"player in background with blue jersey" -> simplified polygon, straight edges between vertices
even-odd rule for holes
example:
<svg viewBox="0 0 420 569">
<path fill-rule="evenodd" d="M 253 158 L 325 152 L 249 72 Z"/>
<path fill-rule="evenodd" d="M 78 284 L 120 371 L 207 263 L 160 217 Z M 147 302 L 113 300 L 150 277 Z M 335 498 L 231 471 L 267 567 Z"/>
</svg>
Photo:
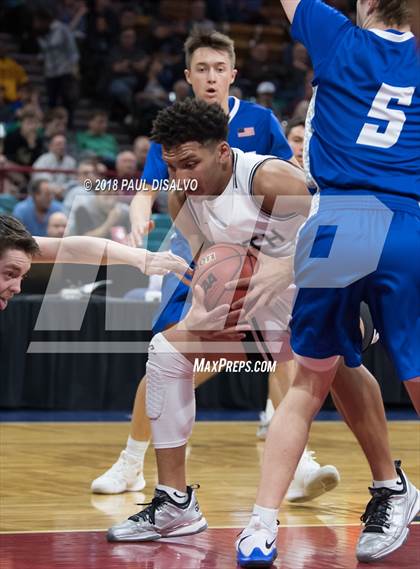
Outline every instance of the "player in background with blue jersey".
<svg viewBox="0 0 420 569">
<path fill-rule="evenodd" d="M 361 365 L 360 335 L 356 327 L 360 301 L 365 300 L 370 308 L 374 323 L 401 379 L 405 384 L 416 409 L 420 413 L 420 265 L 417 261 L 420 249 L 420 65 L 406 0 L 357 0 L 358 26 L 354 26 L 346 17 L 319 0 L 281 0 L 292 25 L 292 35 L 308 49 L 314 68 L 314 95 L 308 113 L 307 166 L 319 190 L 313 201 L 312 213 L 300 232 L 295 260 L 295 274 L 298 290 L 291 323 L 291 341 L 298 365 L 296 378 L 273 418 L 266 442 L 259 490 L 250 523 L 237 540 L 238 560 L 241 566 L 270 566 L 276 556 L 277 514 L 301 451 L 306 443 L 310 425 L 328 393 L 342 357 L 347 365 L 356 369 Z M 368 562 L 383 558 L 402 545 L 407 538 L 409 525 L 420 508 L 420 492 L 409 481 L 398 463 L 385 479 L 374 480 L 370 492 L 372 497 L 362 518 L 364 525 L 357 547 L 358 560 Z M 371 446 L 383 437 L 383 432 L 372 433 Z M 283 424 L 289 425 L 286 437 Z"/>
</svg>

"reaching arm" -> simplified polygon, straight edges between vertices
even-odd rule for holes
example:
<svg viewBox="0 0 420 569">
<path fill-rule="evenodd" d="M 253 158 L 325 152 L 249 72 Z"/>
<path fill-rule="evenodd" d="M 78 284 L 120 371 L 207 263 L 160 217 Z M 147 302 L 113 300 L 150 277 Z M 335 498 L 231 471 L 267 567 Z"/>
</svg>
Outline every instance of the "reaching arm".
<svg viewBox="0 0 420 569">
<path fill-rule="evenodd" d="M 147 189 L 136 193 L 130 205 L 130 218 L 132 229 L 130 237 L 131 244 L 134 246 L 141 245 L 143 237 L 151 231 L 154 227 L 154 223 L 151 219 L 152 207 L 157 196 L 157 192 L 152 190 L 150 185 L 146 185 Z"/>
<path fill-rule="evenodd" d="M 290 22 L 292 23 L 296 9 L 301 0 L 281 0 L 281 3 L 286 14 Z"/>
<path fill-rule="evenodd" d="M 74 236 L 61 239 L 57 238 L 35 237 L 40 249 L 40 254 L 33 258 L 33 263 L 52 263 L 99 264 L 114 265 L 127 264 L 135 267 L 146 274 L 166 274 L 171 271 L 181 276 L 189 272 L 188 265 L 183 259 L 169 252 L 157 253 L 152 253 L 144 249 L 133 248 L 105 239 L 81 236 Z"/>
<path fill-rule="evenodd" d="M 132 232 L 130 236 L 130 241 L 133 246 L 137 246 L 142 244 L 142 237 L 154 229 L 154 223 L 151 219 L 152 206 L 157 196 L 157 192 L 152 189 L 152 184 L 168 179 L 169 176 L 167 166 L 162 157 L 162 150 L 160 145 L 152 142 L 148 152 L 142 176 L 147 185 L 147 189 L 137 193 L 131 203 L 130 210 L 130 216 L 132 227 Z"/>
</svg>

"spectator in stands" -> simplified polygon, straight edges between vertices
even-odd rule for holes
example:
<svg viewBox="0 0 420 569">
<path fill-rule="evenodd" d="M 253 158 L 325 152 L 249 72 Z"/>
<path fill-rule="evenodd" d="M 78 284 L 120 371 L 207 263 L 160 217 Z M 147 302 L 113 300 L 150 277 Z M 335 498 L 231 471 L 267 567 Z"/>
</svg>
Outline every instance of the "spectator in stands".
<svg viewBox="0 0 420 569">
<path fill-rule="evenodd" d="M 169 50 L 171 53 L 181 55 L 181 60 L 182 62 L 183 41 L 187 33 L 187 27 L 182 21 L 170 23 L 166 21 L 158 20 L 152 24 L 149 37 L 147 37 L 147 41 L 144 46 L 150 55 Z"/>
<path fill-rule="evenodd" d="M 6 135 L 4 146 L 4 153 L 9 160 L 20 165 L 29 166 L 43 153 L 43 140 L 38 131 L 41 125 L 38 114 L 32 109 L 27 108 L 22 111 L 20 128 Z"/>
<path fill-rule="evenodd" d="M 64 237 L 66 231 L 67 223 L 67 216 L 62 212 L 57 212 L 52 214 L 51 214 L 48 220 L 47 233 L 48 237 L 60 238 Z"/>
<path fill-rule="evenodd" d="M 6 48 L 4 44 L 0 41 L 0 84 L 5 88 L 5 99 L 9 102 L 13 102 L 17 100 L 18 96 L 18 89 L 29 80 L 23 67 L 12 58 L 7 56 Z"/>
<path fill-rule="evenodd" d="M 29 81 L 21 85 L 18 89 L 17 100 L 13 104 L 16 112 L 16 116 L 19 117 L 23 109 L 29 106 L 30 107 L 36 109 L 40 117 L 42 113 L 40 98 L 40 87 Z"/>
<path fill-rule="evenodd" d="M 280 119 L 281 114 L 281 110 L 279 106 L 275 101 L 276 87 L 272 82 L 268 81 L 264 81 L 258 85 L 256 93 L 257 95 L 256 102 L 263 107 L 271 109 Z"/>
<path fill-rule="evenodd" d="M 297 117 L 288 121 L 285 134 L 294 156 L 301 166 L 303 167 L 303 148 L 304 144 L 305 124 L 305 118 Z"/>
<path fill-rule="evenodd" d="M 101 100 L 106 100 L 109 83 L 109 73 L 106 71 L 110 53 L 113 48 L 116 29 L 111 27 L 108 21 L 103 15 L 97 15 L 94 21 L 92 14 L 89 16 L 90 22 L 88 26 L 89 31 L 85 42 L 85 48 L 82 61 L 82 81 L 83 91 L 87 93 L 90 97 L 95 97 Z"/>
<path fill-rule="evenodd" d="M 77 41 L 81 42 L 86 38 L 87 30 L 87 18 L 88 8 L 86 2 L 83 0 L 62 0 L 58 10 L 58 18 L 62 23 L 66 24 Z"/>
<path fill-rule="evenodd" d="M 13 121 L 15 117 L 15 111 L 14 107 L 12 103 L 6 101 L 5 94 L 5 87 L 0 83 L 0 123 L 9 123 Z"/>
<path fill-rule="evenodd" d="M 76 170 L 76 160 L 67 153 L 67 143 L 65 135 L 61 134 L 56 134 L 49 140 L 48 152 L 41 155 L 33 164 L 33 169 L 47 169 Z M 32 180 L 41 179 L 47 179 L 52 183 L 63 188 L 65 184 L 75 177 L 74 174 L 57 172 L 55 173 L 46 173 L 41 171 L 37 173 L 35 171 L 32 175 Z"/>
<path fill-rule="evenodd" d="M 297 118 L 306 117 L 308 110 L 310 102 L 310 101 L 305 99 L 303 100 L 302 100 L 295 106 L 292 118 Z"/>
<path fill-rule="evenodd" d="M 286 72 L 285 68 L 280 63 L 275 63 L 270 60 L 270 53 L 269 46 L 265 43 L 260 42 L 251 47 L 249 55 L 241 72 L 241 85 L 248 94 L 253 95 L 256 91 L 258 84 L 265 81 L 271 81 L 275 83 L 279 81 L 284 76 Z"/>
<path fill-rule="evenodd" d="M 229 92 L 230 96 L 235 97 L 239 99 L 242 99 L 243 97 L 243 93 L 240 87 L 233 85 L 232 87 L 231 85 Z"/>
<path fill-rule="evenodd" d="M 152 59 L 147 71 L 147 79 L 142 91 L 142 96 L 150 99 L 154 101 L 157 99 L 166 104 L 168 99 L 168 92 L 165 90 L 163 76 L 164 67 L 159 56 L 157 56 Z"/>
<path fill-rule="evenodd" d="M 136 32 L 132 27 L 121 31 L 119 46 L 113 52 L 109 63 L 111 70 L 111 75 L 109 89 L 109 93 L 112 100 L 118 103 L 126 114 L 131 110 L 133 95 L 136 90 L 143 88 L 146 81 L 146 76 L 149 58 L 144 51 L 138 48 Z"/>
<path fill-rule="evenodd" d="M 54 136 L 57 134 L 67 134 L 68 120 L 68 114 L 67 110 L 63 107 L 56 107 L 47 111 L 44 118 L 44 136 L 46 140 L 50 140 Z"/>
<path fill-rule="evenodd" d="M 210 31 L 214 29 L 214 22 L 208 19 L 206 14 L 207 10 L 206 2 L 203 0 L 192 0 L 190 8 L 190 17 L 188 25 L 189 30 L 196 26 L 210 30 Z"/>
<path fill-rule="evenodd" d="M 14 185 L 12 180 L 8 174 L 3 174 L 1 170 L 9 165 L 6 157 L 3 153 L 4 147 L 5 130 L 4 125 L 0 123 L 0 213 L 4 213 L 11 214 L 18 200 L 16 196 L 18 191 L 18 187 Z"/>
<path fill-rule="evenodd" d="M 123 180 L 133 180 L 139 178 L 139 172 L 137 168 L 137 161 L 135 153 L 127 150 L 119 153 L 117 156 L 115 166 L 116 172 L 116 176 L 119 181 L 122 195 L 120 199 L 122 201 L 129 204 L 135 192 L 135 189 L 129 185 L 124 185 Z"/>
<path fill-rule="evenodd" d="M 117 194 L 111 190 L 102 192 L 93 192 L 89 195 L 79 197 L 71 211 L 69 218 L 68 229 L 68 235 L 86 235 L 98 237 L 103 237 L 121 241 L 120 237 L 116 238 L 116 234 L 121 234 L 121 227 L 125 236 L 130 230 L 129 209 L 127 205 L 119 202 Z"/>
<path fill-rule="evenodd" d="M 133 151 L 123 151 L 118 154 L 116 159 L 115 166 L 117 177 L 121 179 L 132 179 L 138 177 L 137 162 L 136 156 Z"/>
<path fill-rule="evenodd" d="M 100 21 L 100 26 L 104 26 L 114 38 L 119 34 L 119 20 L 117 14 L 111 4 L 110 0 L 93 0 L 87 15 L 88 27 L 88 36 L 95 36 L 98 30 L 97 26 Z"/>
<path fill-rule="evenodd" d="M 98 171 L 95 162 L 91 160 L 83 160 L 79 163 L 77 179 L 66 186 L 65 191 L 66 189 L 63 205 L 63 210 L 68 216 L 75 201 L 79 196 L 89 195 L 89 185 L 93 190 L 98 179 Z"/>
<path fill-rule="evenodd" d="M 189 84 L 183 79 L 180 79 L 174 83 L 173 88 L 173 101 L 171 98 L 171 102 L 175 102 L 182 101 L 191 96 L 191 89 Z"/>
<path fill-rule="evenodd" d="M 92 154 L 100 158 L 108 163 L 112 163 L 115 159 L 118 149 L 117 141 L 112 134 L 107 133 L 108 125 L 108 114 L 102 110 L 97 110 L 93 115 L 88 124 L 88 130 L 82 133 L 77 133 L 76 138 L 77 145 L 79 152 Z"/>
<path fill-rule="evenodd" d="M 51 214 L 62 210 L 62 205 L 57 201 L 53 199 L 53 191 L 48 180 L 41 179 L 32 183 L 30 187 L 30 195 L 24 200 L 16 205 L 13 211 L 13 216 L 19 219 L 25 226 L 32 235 L 43 236 L 47 235 L 48 220 Z"/>
<path fill-rule="evenodd" d="M 303 83 L 297 94 L 296 98 L 293 105 L 293 117 L 305 118 L 308 110 L 309 106 L 313 93 L 313 89 L 312 84 L 314 76 L 313 70 L 309 69 L 305 74 L 304 78 Z M 303 99 L 301 98 L 303 93 Z"/>
<path fill-rule="evenodd" d="M 147 154 L 149 150 L 150 146 L 150 139 L 146 136 L 139 136 L 134 140 L 133 147 L 133 151 L 136 159 L 137 165 L 137 170 L 140 176 L 143 171 L 146 160 Z"/>
<path fill-rule="evenodd" d="M 53 108 L 60 104 L 66 108 L 69 114 L 69 126 L 72 127 L 73 110 L 78 96 L 78 82 L 77 78 L 78 70 L 79 52 L 73 34 L 66 25 L 54 18 L 46 11 L 39 11 L 35 14 L 34 27 L 38 34 L 38 42 L 44 58 L 44 69 L 49 107 Z"/>
<path fill-rule="evenodd" d="M 123 7 L 119 15 L 119 22 L 120 30 L 131 29 L 136 25 L 138 14 L 136 10 L 132 5 L 127 5 L 129 6 Z"/>
</svg>

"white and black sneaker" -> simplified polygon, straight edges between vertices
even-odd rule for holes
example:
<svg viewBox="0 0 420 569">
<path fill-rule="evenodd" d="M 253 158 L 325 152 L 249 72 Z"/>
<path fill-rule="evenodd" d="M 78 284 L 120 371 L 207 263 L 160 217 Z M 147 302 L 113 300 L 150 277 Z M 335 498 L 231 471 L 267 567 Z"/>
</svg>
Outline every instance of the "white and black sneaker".
<svg viewBox="0 0 420 569">
<path fill-rule="evenodd" d="M 193 490 L 199 486 L 187 486 L 188 499 L 183 503 L 176 503 L 164 490 L 156 489 L 153 498 L 146 508 L 122 522 L 113 526 L 108 530 L 107 539 L 112 542 L 119 541 L 153 541 L 163 538 L 184 536 L 199 533 L 208 527 Z"/>
<path fill-rule="evenodd" d="M 356 555 L 359 562 L 372 562 L 384 558 L 405 543 L 409 533 L 408 526 L 413 520 L 420 509 L 420 491 L 409 481 L 401 468 L 401 461 L 396 461 L 395 464 L 397 473 L 400 479 L 401 491 L 388 488 L 369 488 L 372 497 L 368 504 L 364 513 L 361 518 L 364 526 L 358 542 Z"/>
</svg>

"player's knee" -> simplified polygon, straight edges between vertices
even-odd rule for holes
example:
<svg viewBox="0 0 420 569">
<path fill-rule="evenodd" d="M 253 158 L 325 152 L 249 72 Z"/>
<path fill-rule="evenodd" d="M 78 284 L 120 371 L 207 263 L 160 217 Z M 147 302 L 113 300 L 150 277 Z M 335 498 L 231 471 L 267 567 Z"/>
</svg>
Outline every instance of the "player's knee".
<svg viewBox="0 0 420 569">
<path fill-rule="evenodd" d="M 326 372 L 334 368 L 339 360 L 340 356 L 333 356 L 326 358 L 321 359 L 302 356 L 298 354 L 294 354 L 296 362 L 311 371 L 322 373 L 322 372 Z"/>
<path fill-rule="evenodd" d="M 153 337 L 149 347 L 149 355 L 147 365 L 146 407 L 147 415 L 151 419 L 154 443 L 155 448 L 170 448 L 182 445 L 186 443 L 191 433 L 195 415 L 195 403 L 193 379 L 193 365 L 185 356 L 176 350 L 166 339 L 164 335 L 160 333 Z"/>
</svg>

